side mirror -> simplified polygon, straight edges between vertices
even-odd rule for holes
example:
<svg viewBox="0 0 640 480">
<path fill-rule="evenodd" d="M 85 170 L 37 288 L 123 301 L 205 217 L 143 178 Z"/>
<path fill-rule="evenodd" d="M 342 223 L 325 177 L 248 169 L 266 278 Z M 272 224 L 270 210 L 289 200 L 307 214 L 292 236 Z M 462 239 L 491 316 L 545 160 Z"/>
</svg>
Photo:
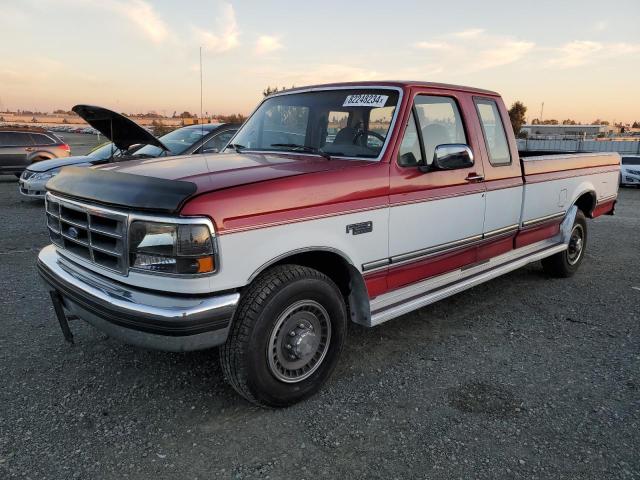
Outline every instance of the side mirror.
<svg viewBox="0 0 640 480">
<path fill-rule="evenodd" d="M 442 170 L 448 170 L 468 168 L 474 165 L 474 160 L 473 153 L 467 144 L 441 144 L 435 148 L 432 166 L 433 169 Z"/>
</svg>

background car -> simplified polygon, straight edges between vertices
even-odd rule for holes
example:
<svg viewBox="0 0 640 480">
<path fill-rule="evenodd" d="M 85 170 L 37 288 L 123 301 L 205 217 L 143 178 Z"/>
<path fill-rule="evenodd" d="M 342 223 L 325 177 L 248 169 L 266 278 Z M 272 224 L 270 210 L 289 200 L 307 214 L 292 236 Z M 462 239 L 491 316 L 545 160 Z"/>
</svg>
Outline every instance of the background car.
<svg viewBox="0 0 640 480">
<path fill-rule="evenodd" d="M 620 185 L 625 186 L 633 185 L 636 186 L 640 186 L 640 155 L 635 156 L 623 156 L 621 162 Z"/>
<path fill-rule="evenodd" d="M 54 158 L 68 157 L 70 153 L 70 146 L 52 132 L 42 129 L 28 128 L 0 127 L 0 173 L 19 176 L 26 167 L 36 162 Z"/>
<path fill-rule="evenodd" d="M 134 153 L 142 145 L 135 145 L 124 151 L 116 147 L 112 142 L 108 142 L 97 147 L 87 154 L 82 156 L 74 156 L 61 159 L 55 159 L 47 160 L 35 163 L 24 170 L 19 178 L 19 190 L 22 195 L 34 198 L 44 198 L 46 182 L 58 173 L 63 166 L 90 166 L 110 161 L 126 154 Z"/>
<path fill-rule="evenodd" d="M 201 153 L 216 153 L 223 150 L 240 125 L 215 123 L 189 126 L 177 129 L 159 138 L 154 137 L 149 131 L 127 118 L 113 111 L 100 107 L 84 105 L 76 105 L 73 110 L 99 132 L 113 142 L 97 148 L 85 156 L 77 156 L 35 163 L 24 171 L 19 182 L 19 190 L 22 195 L 33 198 L 43 198 L 46 191 L 45 185 L 49 179 L 58 174 L 64 166 L 75 166 L 86 167 L 111 162 L 122 161 L 139 158 L 151 158 L 161 156 L 186 155 Z"/>
</svg>

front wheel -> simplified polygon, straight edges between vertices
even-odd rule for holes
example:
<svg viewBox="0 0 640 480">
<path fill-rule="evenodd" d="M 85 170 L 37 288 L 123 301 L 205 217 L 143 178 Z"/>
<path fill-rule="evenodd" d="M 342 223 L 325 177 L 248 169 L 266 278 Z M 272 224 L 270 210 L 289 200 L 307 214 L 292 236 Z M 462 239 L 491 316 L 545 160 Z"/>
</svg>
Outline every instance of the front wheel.
<svg viewBox="0 0 640 480">
<path fill-rule="evenodd" d="M 281 407 L 293 404 L 317 392 L 335 368 L 346 337 L 347 314 L 343 297 L 339 289 L 331 279 L 317 270 L 297 265 L 283 265 L 272 268 L 258 277 L 245 291 L 226 342 L 220 349 L 220 358 L 225 377 L 237 392 L 250 401 L 262 406 Z"/>
<path fill-rule="evenodd" d="M 574 275 L 583 260 L 587 242 L 587 228 L 586 217 L 582 211 L 578 209 L 572 228 L 567 250 L 558 253 L 542 260 L 542 265 L 545 272 L 552 276 L 566 278 Z"/>
</svg>

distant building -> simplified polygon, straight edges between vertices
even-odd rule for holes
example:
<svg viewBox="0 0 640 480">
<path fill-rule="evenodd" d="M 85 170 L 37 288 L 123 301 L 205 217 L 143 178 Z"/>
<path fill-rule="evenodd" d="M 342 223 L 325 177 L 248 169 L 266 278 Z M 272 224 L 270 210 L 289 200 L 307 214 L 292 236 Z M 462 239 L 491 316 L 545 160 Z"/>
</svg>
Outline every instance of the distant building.
<svg viewBox="0 0 640 480">
<path fill-rule="evenodd" d="M 545 136 L 562 136 L 585 137 L 596 137 L 603 134 L 607 135 L 614 129 L 607 125 L 553 125 L 531 124 L 526 124 L 522 126 L 521 131 L 526 133 L 528 137 Z"/>
</svg>

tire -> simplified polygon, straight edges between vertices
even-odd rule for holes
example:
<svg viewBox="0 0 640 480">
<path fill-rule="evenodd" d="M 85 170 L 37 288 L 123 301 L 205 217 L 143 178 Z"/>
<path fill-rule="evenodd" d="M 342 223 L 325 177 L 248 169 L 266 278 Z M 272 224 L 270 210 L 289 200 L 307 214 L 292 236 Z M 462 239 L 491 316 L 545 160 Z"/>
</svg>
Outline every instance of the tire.
<svg viewBox="0 0 640 480">
<path fill-rule="evenodd" d="M 343 296 L 334 282 L 324 274 L 311 268 L 295 265 L 281 265 L 270 269 L 256 278 L 243 294 L 231 327 L 227 341 L 220 349 L 220 360 L 225 378 L 237 392 L 249 401 L 261 406 L 274 407 L 285 407 L 296 403 L 316 393 L 331 374 L 337 363 L 345 341 L 347 329 L 347 312 Z"/>
<path fill-rule="evenodd" d="M 566 278 L 573 276 L 575 274 L 583 260 L 585 251 L 587 246 L 587 228 L 586 217 L 582 211 L 578 210 L 572 227 L 570 240 L 568 249 L 542 260 L 542 265 L 545 272 L 553 277 Z"/>
</svg>

